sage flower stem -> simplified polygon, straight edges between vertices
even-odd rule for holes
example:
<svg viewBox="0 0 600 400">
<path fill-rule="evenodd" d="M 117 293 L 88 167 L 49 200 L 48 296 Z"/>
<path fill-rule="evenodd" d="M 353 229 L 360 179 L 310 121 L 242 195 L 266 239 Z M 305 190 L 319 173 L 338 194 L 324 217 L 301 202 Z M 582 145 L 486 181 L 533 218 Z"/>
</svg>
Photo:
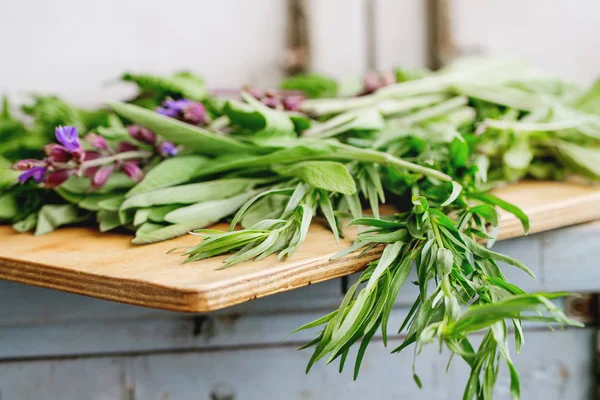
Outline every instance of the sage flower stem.
<svg viewBox="0 0 600 400">
<path fill-rule="evenodd" d="M 88 161 L 84 161 L 81 165 L 82 169 L 85 169 L 93 167 L 102 166 L 111 163 L 115 161 L 121 161 L 141 158 L 146 159 L 152 157 L 153 153 L 149 151 L 130 151 L 127 152 L 116 154 L 112 156 L 99 158 Z"/>
</svg>

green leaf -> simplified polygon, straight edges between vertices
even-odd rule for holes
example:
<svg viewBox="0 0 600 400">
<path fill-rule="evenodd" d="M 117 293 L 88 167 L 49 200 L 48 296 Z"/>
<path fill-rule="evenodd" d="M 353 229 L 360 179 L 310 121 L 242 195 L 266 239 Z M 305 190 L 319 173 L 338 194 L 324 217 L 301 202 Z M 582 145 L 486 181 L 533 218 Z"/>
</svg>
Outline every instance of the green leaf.
<svg viewBox="0 0 600 400">
<path fill-rule="evenodd" d="M 450 204 L 456 200 L 462 191 L 462 185 L 455 181 L 451 181 L 452 189 L 450 196 L 441 204 L 442 207 L 450 205 Z"/>
<path fill-rule="evenodd" d="M 600 149 L 593 147 L 584 147 L 566 142 L 558 142 L 558 151 L 568 166 L 576 172 L 593 179 L 600 179 Z"/>
<path fill-rule="evenodd" d="M 229 179 L 222 179 L 159 189 L 150 191 L 127 198 L 121 206 L 120 210 L 125 210 L 133 208 L 142 208 L 159 205 L 174 204 L 189 204 L 221 199 L 230 197 L 252 189 L 261 180 L 242 178 L 233 178 Z"/>
<path fill-rule="evenodd" d="M 469 197 L 482 201 L 488 204 L 497 206 L 514 215 L 520 220 L 523 226 L 525 233 L 528 233 L 530 228 L 529 219 L 527 215 L 518 207 L 499 198 L 489 193 L 470 193 Z"/>
<path fill-rule="evenodd" d="M 207 158 L 195 155 L 187 155 L 166 159 L 147 172 L 143 179 L 126 194 L 127 198 L 143 193 L 162 188 L 174 186 L 187 182 L 193 177 L 195 171 L 208 162 Z"/>
<path fill-rule="evenodd" d="M 225 104 L 223 111 L 232 123 L 249 129 L 260 130 L 264 128 L 266 124 L 266 120 L 262 114 L 250 105 L 236 100 L 228 100 Z"/>
<path fill-rule="evenodd" d="M 87 214 L 80 214 L 78 209 L 75 205 L 67 204 L 65 205 L 44 205 L 39 211 L 35 235 L 38 236 L 51 232 L 60 226 L 69 224 L 79 222 L 87 218 Z"/>
<path fill-rule="evenodd" d="M 304 93 L 308 98 L 318 98 L 335 97 L 337 93 L 337 81 L 327 76 L 315 73 L 295 75 L 283 80 L 280 84 L 280 88 L 286 90 L 299 91 Z"/>
<path fill-rule="evenodd" d="M 471 208 L 470 211 L 481 216 L 493 226 L 498 226 L 499 220 L 498 214 L 495 208 L 489 204 L 483 204 Z"/>
<path fill-rule="evenodd" d="M 125 200 L 125 196 L 123 195 L 115 195 L 111 197 L 103 200 L 98 203 L 98 206 L 102 209 L 107 211 L 118 212 L 119 209 Z"/>
<path fill-rule="evenodd" d="M 136 84 L 142 92 L 146 92 L 155 93 L 157 97 L 162 99 L 167 96 L 179 96 L 193 100 L 200 101 L 206 97 L 205 81 L 200 77 L 188 71 L 183 71 L 167 77 L 162 76 L 126 73 L 122 77 L 122 81 L 132 82 Z"/>
<path fill-rule="evenodd" d="M 533 278 L 535 278 L 534 273 L 521 262 L 511 257 L 498 253 L 492 251 L 484 247 L 477 243 L 469 237 L 465 235 L 461 232 L 461 237 L 471 252 L 475 255 L 482 258 L 490 258 L 499 261 L 503 262 L 516 267 L 522 270 L 528 274 Z"/>
<path fill-rule="evenodd" d="M 328 223 L 328 224 L 334 235 L 335 240 L 337 245 L 339 246 L 339 242 L 340 234 L 339 236 L 338 226 L 336 218 L 334 214 L 333 206 L 330 199 L 325 191 L 320 191 L 319 198 L 319 206 Z"/>
<path fill-rule="evenodd" d="M 93 191 L 93 195 L 111 193 L 122 190 L 126 190 L 134 186 L 135 184 L 128 176 L 120 172 L 112 173 L 106 184 L 100 189 Z M 89 178 L 73 176 L 65 182 L 59 188 L 74 194 L 79 194 L 86 195 L 90 193 L 91 189 L 91 183 Z"/>
<path fill-rule="evenodd" d="M 252 96 L 245 92 L 242 92 L 242 98 L 257 112 L 264 118 L 264 127 L 253 135 L 257 138 L 275 138 L 296 137 L 294 124 L 286 113 L 282 111 L 272 109 L 257 100 Z"/>
<path fill-rule="evenodd" d="M 106 232 L 114 229 L 122 225 L 119 218 L 118 212 L 103 210 L 101 210 L 97 213 L 96 218 L 101 232 Z"/>
<path fill-rule="evenodd" d="M 512 181 L 520 179 L 525 176 L 534 156 L 527 137 L 519 136 L 517 140 L 510 146 L 503 156 L 503 169 L 507 180 Z"/>
<path fill-rule="evenodd" d="M 592 114 L 600 114 L 600 79 L 597 79 L 593 86 L 580 96 L 573 102 L 573 107 L 579 110 Z"/>
<path fill-rule="evenodd" d="M 18 215 L 19 211 L 17 196 L 13 193 L 7 192 L 9 193 L 0 193 L 0 221 L 10 221 L 14 219 Z"/>
<path fill-rule="evenodd" d="M 226 153 L 232 153 L 255 152 L 254 146 L 240 142 L 230 137 L 201 128 L 161 115 L 157 113 L 131 104 L 119 103 L 110 103 L 109 105 L 121 116 L 135 123 L 146 127 L 162 137 L 176 144 L 183 145 L 188 150 L 201 154 L 216 155 Z"/>
<path fill-rule="evenodd" d="M 296 177 L 300 179 L 314 187 L 348 195 L 356 194 L 356 186 L 354 180 L 344 165 L 340 163 L 331 161 L 307 161 L 285 166 L 278 166 L 273 168 L 279 175 Z"/>
<path fill-rule="evenodd" d="M 139 211 L 146 210 L 150 210 L 150 211 L 147 217 L 148 220 L 158 223 L 165 222 L 165 218 L 169 213 L 186 206 L 182 204 L 168 204 L 163 206 L 153 207 L 150 209 L 140 209 L 136 211 L 136 218 Z"/>
<path fill-rule="evenodd" d="M 462 140 L 455 138 L 452 142 L 450 146 L 450 153 L 452 162 L 455 167 L 464 167 L 467 161 L 469 153 L 469 149 L 467 144 Z"/>
<path fill-rule="evenodd" d="M 201 228 L 217 222 L 225 217 L 234 213 L 251 198 L 256 195 L 257 191 L 248 191 L 235 196 L 218 200 L 212 200 L 201 202 L 188 206 L 179 208 L 165 215 L 165 221 L 172 223 L 184 223 L 187 221 L 198 221 L 197 228 Z"/>
<path fill-rule="evenodd" d="M 38 212 L 33 212 L 25 217 L 25 218 L 19 221 L 12 225 L 13 229 L 17 231 L 22 233 L 29 232 L 35 229 L 37 224 L 38 218 Z"/>
<path fill-rule="evenodd" d="M 12 164 L 10 161 L 0 156 L 0 190 L 11 186 L 17 183 L 18 176 L 20 175 L 20 172 L 18 171 L 11 170 L 10 167 Z"/>
</svg>

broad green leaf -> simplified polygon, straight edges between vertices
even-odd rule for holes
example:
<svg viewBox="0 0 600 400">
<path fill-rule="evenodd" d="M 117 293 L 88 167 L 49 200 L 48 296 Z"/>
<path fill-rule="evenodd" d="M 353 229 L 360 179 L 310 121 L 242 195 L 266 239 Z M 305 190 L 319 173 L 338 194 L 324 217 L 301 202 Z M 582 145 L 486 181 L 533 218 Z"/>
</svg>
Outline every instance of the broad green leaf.
<svg viewBox="0 0 600 400">
<path fill-rule="evenodd" d="M 118 212 L 118 211 L 125 200 L 125 196 L 121 194 L 117 195 L 114 195 L 111 197 L 103 200 L 98 203 L 98 206 L 102 209 L 107 211 Z"/>
<path fill-rule="evenodd" d="M 175 186 L 189 181 L 193 176 L 195 171 L 208 162 L 207 158 L 195 155 L 187 155 L 166 159 L 146 173 L 142 181 L 137 184 L 127 193 L 126 197 L 130 197 L 154 190 L 167 187 Z"/>
<path fill-rule="evenodd" d="M 19 171 L 14 171 L 9 168 L 13 164 L 6 159 L 0 156 L 0 189 L 6 188 L 15 184 L 20 173 Z"/>
<path fill-rule="evenodd" d="M 24 233 L 29 232 L 35 229 L 37 224 L 38 218 L 38 212 L 33 212 L 25 217 L 25 218 L 13 224 L 12 227 L 18 232 Z"/>
<path fill-rule="evenodd" d="M 295 75 L 283 80 L 279 85 L 281 89 L 299 91 L 303 93 L 310 98 L 318 98 L 335 97 L 337 93 L 337 81 L 327 76 L 315 73 Z"/>
<path fill-rule="evenodd" d="M 137 217 L 138 211 L 143 210 L 150 210 L 147 218 L 151 221 L 158 223 L 165 222 L 165 216 L 170 213 L 180 208 L 185 207 L 185 204 L 169 204 L 165 205 L 152 207 L 151 209 L 141 209 L 135 212 Z"/>
<path fill-rule="evenodd" d="M 593 86 L 580 96 L 573 102 L 573 107 L 579 110 L 592 114 L 600 114 L 600 79 L 597 79 Z"/>
<path fill-rule="evenodd" d="M 106 232 L 114 229 L 122 225 L 121 224 L 118 213 L 114 211 L 101 210 L 97 212 L 96 218 L 101 232 Z"/>
<path fill-rule="evenodd" d="M 197 226 L 198 229 L 217 222 L 225 217 L 234 213 L 251 198 L 256 195 L 257 191 L 248 191 L 235 196 L 218 200 L 212 200 L 201 202 L 188 206 L 179 208 L 165 215 L 165 221 L 172 223 L 184 223 L 187 221 L 202 221 L 201 225 Z"/>
<path fill-rule="evenodd" d="M 230 100 L 225 103 L 223 110 L 231 122 L 242 127 L 259 131 L 264 128 L 266 124 L 265 118 L 263 116 L 260 112 L 250 105 L 236 100 Z"/>
<path fill-rule="evenodd" d="M 468 157 L 469 153 L 469 149 L 467 144 L 462 140 L 455 138 L 452 142 L 450 146 L 450 153 L 452 162 L 455 167 L 462 167 L 466 164 Z"/>
<path fill-rule="evenodd" d="M 205 98 L 207 93 L 204 80 L 200 77 L 188 71 L 183 71 L 169 76 L 164 76 L 127 73 L 122 76 L 122 81 L 132 82 L 137 84 L 141 92 L 157 93 L 157 97 L 162 98 L 175 95 L 194 100 L 200 101 Z"/>
<path fill-rule="evenodd" d="M 600 179 L 600 149 L 593 147 L 586 147 L 580 146 L 566 142 L 558 142 L 558 151 L 568 166 L 576 172 L 593 179 Z"/>
<path fill-rule="evenodd" d="M 510 146 L 503 156 L 503 169 L 507 180 L 512 181 L 520 179 L 525 175 L 530 164 L 534 157 L 532 150 L 529 144 L 529 139 L 525 136 L 519 136 L 515 142 Z"/>
<path fill-rule="evenodd" d="M 119 103 L 110 103 L 109 105 L 121 116 L 135 123 L 146 127 L 162 137 L 177 144 L 185 146 L 187 150 L 190 150 L 200 154 L 215 155 L 226 153 L 232 153 L 255 152 L 254 146 L 238 141 L 230 137 L 185 123 L 172 118 L 166 117 L 157 113 L 131 104 Z"/>
<path fill-rule="evenodd" d="M 118 190 L 126 190 L 134 186 L 135 182 L 131 180 L 128 176 L 121 172 L 112 173 L 106 184 L 102 188 L 93 191 L 93 194 L 104 194 L 111 193 Z M 74 194 L 81 194 L 86 195 L 91 192 L 91 184 L 89 178 L 73 176 L 62 184 L 59 188 Z"/>
<path fill-rule="evenodd" d="M 289 116 L 283 111 L 271 109 L 247 93 L 243 92 L 242 97 L 246 102 L 264 118 L 264 127 L 254 134 L 255 138 L 274 138 L 295 137 L 295 127 Z"/>
<path fill-rule="evenodd" d="M 14 219 L 18 215 L 19 211 L 19 206 L 18 201 L 14 193 L 6 192 L 8 193 L 0 193 L 0 221 L 10 221 Z"/>
<path fill-rule="evenodd" d="M 35 235 L 38 236 L 51 232 L 60 226 L 69 224 L 79 222 L 87 218 L 87 215 L 80 213 L 78 209 L 75 205 L 68 204 L 66 205 L 44 205 L 39 211 Z"/>
<path fill-rule="evenodd" d="M 127 198 L 121 206 L 120 210 L 125 210 L 133 208 L 142 208 L 159 205 L 174 204 L 189 204 L 221 199 L 233 196 L 252 189 L 261 180 L 242 178 L 233 178 L 229 179 L 222 179 L 159 189 L 147 192 Z"/>
<path fill-rule="evenodd" d="M 350 195 L 356 193 L 356 186 L 354 180 L 344 165 L 340 163 L 331 161 L 307 161 L 285 166 L 278 166 L 273 169 L 280 175 L 297 177 L 312 186 L 334 192 Z"/>
</svg>

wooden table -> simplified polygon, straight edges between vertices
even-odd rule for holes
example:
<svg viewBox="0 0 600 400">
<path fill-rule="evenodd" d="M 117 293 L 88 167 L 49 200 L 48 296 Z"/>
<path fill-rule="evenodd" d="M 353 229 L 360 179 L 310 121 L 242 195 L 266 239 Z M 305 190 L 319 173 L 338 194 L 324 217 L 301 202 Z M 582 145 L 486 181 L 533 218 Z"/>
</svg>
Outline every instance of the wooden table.
<svg viewBox="0 0 600 400">
<path fill-rule="evenodd" d="M 199 238 L 190 235 L 169 241 L 143 246 L 131 245 L 131 236 L 117 233 L 102 234 L 91 228 L 65 228 L 41 237 L 16 233 L 9 227 L 0 227 L 0 278 L 121 302 L 169 310 L 192 312 L 205 312 L 219 309 L 277 293 L 351 274 L 360 270 L 369 262 L 377 258 L 380 250 L 373 251 L 360 258 L 350 256 L 331 262 L 330 257 L 341 249 L 336 246 L 332 234 L 320 224 L 313 224 L 305 243 L 289 261 L 281 262 L 274 256 L 258 262 L 250 262 L 223 270 L 218 270 L 224 256 L 183 265 L 181 257 L 165 254 L 174 247 L 195 245 Z M 569 183 L 543 182 L 525 182 L 496 191 L 499 196 L 518 205 L 531 217 L 531 234 L 600 218 L 600 188 Z M 511 215 L 502 212 L 500 238 L 504 239 L 521 236 L 523 231 L 518 220 Z M 349 246 L 353 237 L 351 230 L 341 246 Z"/>
</svg>

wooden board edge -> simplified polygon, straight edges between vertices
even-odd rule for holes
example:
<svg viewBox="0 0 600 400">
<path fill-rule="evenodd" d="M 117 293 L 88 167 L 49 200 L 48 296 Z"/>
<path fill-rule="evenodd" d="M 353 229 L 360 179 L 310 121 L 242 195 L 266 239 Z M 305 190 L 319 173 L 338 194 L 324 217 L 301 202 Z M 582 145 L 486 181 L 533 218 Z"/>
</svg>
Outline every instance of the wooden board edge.
<svg viewBox="0 0 600 400">
<path fill-rule="evenodd" d="M 339 260 L 329 261 L 330 255 L 307 260 L 302 263 L 297 263 L 286 269 L 279 269 L 270 275 L 253 278 L 247 276 L 232 283 L 230 279 L 226 284 L 215 283 L 201 288 L 176 288 L 146 281 L 123 278 L 119 279 L 111 278 L 98 274 L 75 272 L 71 269 L 14 260 L 9 258 L 0 257 L 0 278 L 46 288 L 50 288 L 72 293 L 124 303 L 173 311 L 197 313 L 214 311 L 259 298 L 359 272 L 379 256 L 383 248 L 376 248 L 361 257 L 349 256 Z M 579 197 L 565 202 L 559 211 L 552 205 L 541 205 L 524 210 L 534 222 L 530 234 L 537 233 L 566 226 L 564 222 L 566 214 L 571 225 L 600 220 L 600 192 Z M 503 240 L 523 236 L 524 232 L 519 220 L 511 214 L 502 214 L 499 240 Z"/>
<path fill-rule="evenodd" d="M 70 269 L 38 264 L 32 262 L 16 261 L 11 259 L 0 257 L 0 279 L 8 280 L 44 288 L 49 288 L 81 295 L 129 304 L 173 311 L 186 311 L 192 304 L 199 308 L 209 311 L 205 301 L 203 304 L 203 296 L 199 297 L 197 292 L 192 290 L 188 291 L 130 279 L 116 279 L 95 274 L 76 272 Z M 43 267 L 43 273 L 37 272 Z"/>
</svg>

